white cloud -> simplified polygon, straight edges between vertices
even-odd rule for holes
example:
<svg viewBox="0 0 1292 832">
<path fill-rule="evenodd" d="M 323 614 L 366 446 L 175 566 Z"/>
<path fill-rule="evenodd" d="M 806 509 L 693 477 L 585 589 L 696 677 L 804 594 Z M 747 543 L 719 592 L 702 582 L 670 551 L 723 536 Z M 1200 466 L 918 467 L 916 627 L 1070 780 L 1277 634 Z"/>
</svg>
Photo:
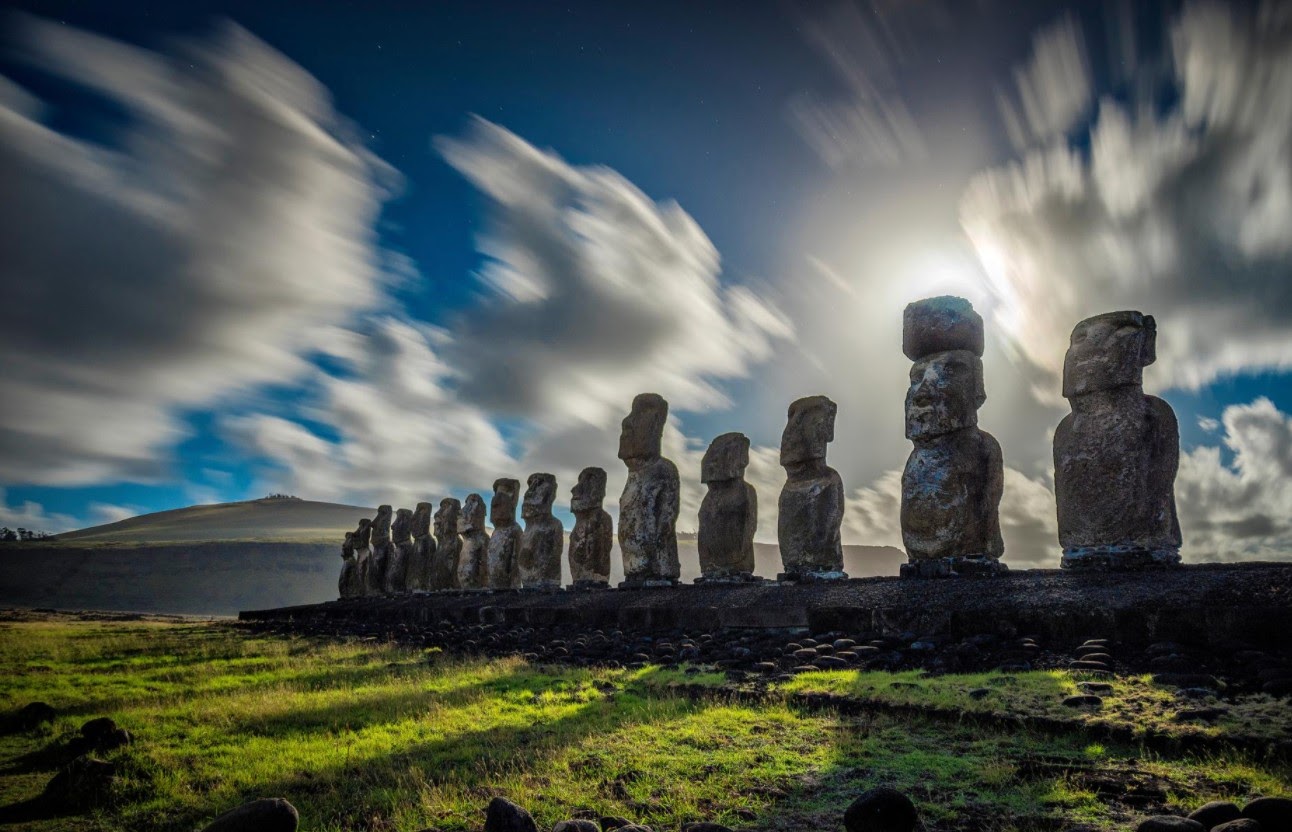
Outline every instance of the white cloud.
<svg viewBox="0 0 1292 832">
<path fill-rule="evenodd" d="M 1067 133 L 1084 116 L 1090 105 L 1091 95 L 1090 69 L 1080 28 L 1069 13 L 1034 35 L 1031 54 L 1024 65 L 1016 67 L 1013 74 L 1017 101 L 1002 91 L 998 91 L 997 102 L 1009 136 L 1016 148 L 1022 149 L 1034 143 L 1043 143 Z"/>
<path fill-rule="evenodd" d="M 54 533 L 75 529 L 80 525 L 76 519 L 66 514 L 47 512 L 41 504 L 30 500 L 24 501 L 20 504 L 11 506 L 8 501 L 5 489 L 0 488 L 0 525 L 14 530 L 21 528 L 34 531 Z"/>
</svg>

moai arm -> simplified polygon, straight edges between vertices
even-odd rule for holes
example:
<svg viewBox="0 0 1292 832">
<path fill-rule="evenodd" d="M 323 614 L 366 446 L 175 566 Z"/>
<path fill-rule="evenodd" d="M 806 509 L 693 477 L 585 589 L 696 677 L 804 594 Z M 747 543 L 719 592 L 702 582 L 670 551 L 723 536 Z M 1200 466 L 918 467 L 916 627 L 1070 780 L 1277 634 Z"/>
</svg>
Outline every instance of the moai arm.
<svg viewBox="0 0 1292 832">
<path fill-rule="evenodd" d="M 1004 545 L 999 523 L 999 507 L 1003 494 L 1003 454 L 998 441 L 990 433 L 980 431 L 984 444 L 984 451 L 988 481 L 984 490 L 985 505 L 983 515 L 988 519 L 984 533 L 987 549 L 986 554 L 990 557 L 999 559 L 1004 553 Z"/>
<path fill-rule="evenodd" d="M 744 536 L 742 540 L 749 541 L 750 550 L 752 555 L 752 543 L 758 524 L 758 507 L 756 490 L 752 484 L 745 483 L 744 486 L 748 502 L 748 511 L 746 517 L 746 523 Z"/>
<path fill-rule="evenodd" d="M 1170 405 L 1158 397 L 1146 396 L 1150 419 L 1149 441 L 1152 447 L 1153 463 L 1150 467 L 1148 489 L 1149 493 L 1166 495 L 1163 509 L 1169 513 L 1169 518 L 1165 521 L 1169 530 L 1170 543 L 1177 547 L 1183 544 L 1177 515 L 1174 494 L 1174 485 L 1179 465 L 1179 436 L 1178 421 Z"/>
</svg>

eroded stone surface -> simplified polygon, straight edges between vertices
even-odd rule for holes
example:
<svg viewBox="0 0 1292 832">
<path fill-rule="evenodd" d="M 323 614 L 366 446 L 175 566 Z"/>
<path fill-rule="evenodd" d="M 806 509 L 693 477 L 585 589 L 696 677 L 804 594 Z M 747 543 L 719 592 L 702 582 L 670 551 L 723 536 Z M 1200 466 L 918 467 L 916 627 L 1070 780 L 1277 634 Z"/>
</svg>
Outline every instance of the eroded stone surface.
<svg viewBox="0 0 1292 832">
<path fill-rule="evenodd" d="M 488 586 L 497 589 L 513 589 L 522 586 L 518 560 L 523 532 L 516 520 L 516 510 L 520 492 L 520 485 L 517 479 L 501 478 L 494 482 L 490 508 L 490 518 L 494 529 L 489 541 L 487 558 L 488 564 Z"/>
<path fill-rule="evenodd" d="M 618 455 L 628 467 L 628 477 L 620 501 L 618 537 L 623 559 L 626 585 L 674 584 L 680 575 L 680 563 L 677 550 L 676 523 L 680 505 L 680 481 L 676 466 L 661 455 L 662 434 L 667 419 L 668 404 L 660 395 L 644 392 L 634 398 L 631 411 L 623 421 Z"/>
<path fill-rule="evenodd" d="M 364 518 L 360 520 L 353 539 L 353 543 L 359 572 L 358 582 L 360 589 L 360 594 L 368 595 L 368 582 L 367 575 L 370 565 L 371 543 L 371 519 Z"/>
<path fill-rule="evenodd" d="M 613 542 L 613 520 L 602 506 L 606 491 L 607 475 L 604 469 L 597 467 L 587 467 L 580 472 L 578 481 L 571 491 L 571 510 L 575 517 L 575 524 L 570 536 L 569 559 L 573 585 L 577 588 L 600 588 L 609 586 L 610 559 Z"/>
<path fill-rule="evenodd" d="M 391 505 L 380 505 L 371 526 L 371 552 L 369 558 L 369 566 L 366 574 L 368 594 L 375 595 L 385 594 L 387 590 L 386 584 L 388 568 L 392 553 L 391 530 L 393 511 Z"/>
<path fill-rule="evenodd" d="M 392 541 L 391 557 L 387 570 L 387 578 L 386 582 L 387 592 L 391 594 L 401 594 L 407 591 L 408 570 L 412 552 L 412 541 L 410 532 L 412 511 L 402 508 L 397 510 L 391 527 Z"/>
<path fill-rule="evenodd" d="M 462 544 L 458 559 L 457 586 L 462 589 L 483 589 L 488 587 L 488 561 L 487 557 L 489 538 L 485 528 L 486 508 L 482 496 L 472 492 L 464 501 L 458 523 L 458 529 Z"/>
<path fill-rule="evenodd" d="M 458 533 L 458 525 L 461 508 L 460 502 L 455 498 L 443 498 L 434 516 L 434 534 L 436 545 L 431 558 L 430 580 L 427 588 L 432 591 L 456 588 L 458 562 L 463 543 Z"/>
<path fill-rule="evenodd" d="M 837 405 L 824 395 L 798 399 L 789 406 L 787 425 L 781 440 L 780 461 L 789 476 L 779 498 L 778 539 L 785 580 L 844 579 L 840 531 L 844 508 L 843 484 L 837 472 L 826 464 L 827 444 L 833 440 Z"/>
<path fill-rule="evenodd" d="M 1073 410 L 1056 429 L 1054 441 L 1055 482 L 1059 539 L 1063 550 L 1062 567 L 1115 569 L 1178 564 L 1181 539 L 1173 492 L 1179 460 L 1178 424 L 1170 406 L 1161 399 L 1143 394 L 1142 369 L 1155 361 L 1156 324 L 1153 318 L 1131 310 L 1094 316 L 1077 324 L 1065 357 L 1063 391 Z"/>
<path fill-rule="evenodd" d="M 361 581 L 360 565 L 356 557 L 354 541 L 355 532 L 346 532 L 342 546 L 342 554 L 343 564 L 338 583 L 339 594 L 341 598 L 357 597 L 363 594 L 363 587 Z"/>
<path fill-rule="evenodd" d="M 419 502 L 410 521 L 410 532 L 412 539 L 412 548 L 409 562 L 407 583 L 410 590 L 419 591 L 428 589 L 431 581 L 432 557 L 436 547 L 435 540 L 431 533 L 432 505 L 428 502 Z"/>
<path fill-rule="evenodd" d="M 749 438 L 740 433 L 726 433 L 715 438 L 704 455 L 701 466 L 701 481 L 709 487 L 699 509 L 697 542 L 702 580 L 728 580 L 752 577 L 755 565 L 753 539 L 757 526 L 757 496 L 754 487 L 744 480 L 744 474 L 749 462 Z"/>
<path fill-rule="evenodd" d="M 549 473 L 535 473 L 529 477 L 522 507 L 522 516 L 525 522 L 519 557 L 521 583 L 524 588 L 558 589 L 561 584 L 561 559 L 564 547 L 564 530 L 560 522 L 551 514 L 556 492 L 556 478 Z"/>
</svg>

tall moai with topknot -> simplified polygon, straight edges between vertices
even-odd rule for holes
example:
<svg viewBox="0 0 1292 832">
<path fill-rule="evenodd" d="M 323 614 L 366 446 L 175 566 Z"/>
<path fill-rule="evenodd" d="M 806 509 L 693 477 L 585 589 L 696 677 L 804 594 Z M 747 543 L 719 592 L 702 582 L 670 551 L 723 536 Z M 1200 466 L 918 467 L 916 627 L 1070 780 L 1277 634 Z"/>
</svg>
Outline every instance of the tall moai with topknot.
<svg viewBox="0 0 1292 832">
<path fill-rule="evenodd" d="M 564 532 L 562 523 L 551 514 L 557 486 L 555 476 L 547 473 L 534 473 L 528 479 L 522 507 L 522 515 L 525 522 L 519 557 L 519 564 L 522 587 L 526 589 L 559 589 L 561 585 L 561 560 L 564 548 Z"/>
<path fill-rule="evenodd" d="M 371 526 L 371 551 L 367 576 L 367 593 L 371 595 L 382 595 L 387 593 L 386 579 L 392 552 L 391 527 L 393 512 L 391 505 L 380 505 Z"/>
<path fill-rule="evenodd" d="M 486 529 L 486 507 L 482 497 L 477 493 L 471 493 L 464 501 L 458 523 L 458 529 L 461 540 L 461 551 L 458 558 L 457 579 L 457 586 L 462 589 L 488 589 L 488 561 L 487 557 L 489 538 Z"/>
<path fill-rule="evenodd" d="M 790 405 L 780 448 L 780 462 L 787 472 L 787 480 L 779 497 L 778 540 L 783 571 L 777 580 L 790 581 L 840 580 L 848 577 L 843 570 L 841 527 L 844 510 L 844 492 L 840 475 L 826 463 L 827 444 L 833 440 L 837 405 L 826 396 L 813 396 L 797 400 Z"/>
<path fill-rule="evenodd" d="M 704 455 L 701 465 L 701 481 L 709 487 L 699 509 L 697 543 L 701 572 L 697 583 L 750 581 L 754 579 L 755 558 L 753 540 L 757 525 L 757 496 L 754 487 L 744 480 L 744 473 L 749 463 L 749 438 L 740 433 L 726 433 L 715 438 Z"/>
<path fill-rule="evenodd" d="M 1179 466 L 1179 431 L 1174 411 L 1165 401 L 1143 392 L 1143 368 L 1155 362 L 1156 323 L 1153 317 L 1136 311 L 1119 311 L 1084 319 L 1074 328 L 1064 362 L 1063 393 L 1073 411 L 1060 422 L 1054 437 L 1055 489 L 1063 569 L 1117 570 L 1179 565 L 1181 538 L 1174 497 L 1174 482 Z"/>
<path fill-rule="evenodd" d="M 412 541 L 410 532 L 412 511 L 402 508 L 396 511 L 391 527 L 391 555 L 387 569 L 386 590 L 388 594 L 404 594 L 407 590 L 408 570 L 412 548 Z"/>
<path fill-rule="evenodd" d="M 900 568 L 903 577 L 991 576 L 1009 571 L 999 562 L 1004 550 L 998 511 L 1003 489 L 1003 459 L 999 444 L 992 435 L 978 428 L 977 412 L 986 399 L 983 369 L 984 332 L 982 319 L 967 300 L 945 295 L 908 304 L 903 317 L 903 353 L 913 362 L 905 402 L 905 435 L 914 445 L 902 475 L 901 529 L 909 561 Z"/>
<path fill-rule="evenodd" d="M 431 558 L 430 578 L 427 589 L 434 591 L 457 588 L 457 574 L 459 557 L 462 547 L 462 542 L 458 532 L 459 517 L 461 512 L 461 503 L 455 498 L 443 498 L 433 520 L 436 545 Z"/>
<path fill-rule="evenodd" d="M 623 419 L 618 456 L 628 467 L 628 477 L 620 500 L 618 534 L 625 574 L 624 587 L 667 586 L 676 584 L 680 575 L 680 563 L 677 550 L 676 523 L 680 507 L 680 478 L 675 464 L 661 455 L 662 434 L 667 420 L 668 404 L 659 394 L 643 393 L 634 398 L 630 413 Z"/>
<path fill-rule="evenodd" d="M 353 542 L 358 569 L 358 595 L 369 595 L 367 574 L 370 566 L 371 556 L 371 519 L 365 518 L 360 520 L 354 535 Z"/>
<path fill-rule="evenodd" d="M 436 547 L 435 540 L 431 533 L 432 505 L 428 502 L 419 502 L 410 520 L 410 532 L 412 539 L 412 548 L 409 560 L 407 584 L 410 591 L 424 591 L 428 589 L 431 581 L 432 557 Z"/>
<path fill-rule="evenodd" d="M 586 467 L 580 473 L 576 485 L 572 488 L 570 508 L 575 517 L 575 524 L 570 536 L 569 559 L 573 588 L 578 589 L 599 589 L 609 587 L 610 559 L 614 538 L 612 518 L 603 508 L 607 482 L 607 472 L 599 467 Z"/>
<path fill-rule="evenodd" d="M 518 561 L 522 537 L 522 531 L 516 520 L 516 512 L 520 491 L 519 480 L 501 477 L 494 482 L 490 508 L 490 519 L 493 525 L 493 532 L 489 539 L 487 555 L 488 587 L 495 589 L 514 589 L 522 587 Z"/>
</svg>

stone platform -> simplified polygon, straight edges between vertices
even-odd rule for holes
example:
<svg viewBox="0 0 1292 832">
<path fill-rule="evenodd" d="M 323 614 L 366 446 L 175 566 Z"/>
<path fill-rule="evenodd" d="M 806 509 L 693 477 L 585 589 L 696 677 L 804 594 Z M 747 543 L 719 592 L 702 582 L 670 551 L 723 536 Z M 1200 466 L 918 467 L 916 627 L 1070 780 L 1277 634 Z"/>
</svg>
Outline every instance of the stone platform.
<svg viewBox="0 0 1292 832">
<path fill-rule="evenodd" d="M 843 631 L 884 636 L 902 633 L 933 634 L 959 638 L 977 634 L 1012 635 L 1030 634 L 1059 641 L 1082 638 L 1093 632 L 1129 645 L 1168 641 L 1220 648 L 1233 643 L 1283 649 L 1292 635 L 1292 563 L 1195 564 L 1175 569 L 1133 573 L 1078 573 L 1056 570 L 1021 570 L 988 579 L 913 580 L 890 577 L 807 584 L 710 584 L 641 589 L 533 591 L 464 591 L 385 598 L 350 599 L 310 605 L 240 612 L 240 620 L 329 624 L 349 621 L 420 628 L 442 623 L 548 627 L 616 628 L 628 631 L 685 629 L 699 631 L 732 630 Z"/>
</svg>

